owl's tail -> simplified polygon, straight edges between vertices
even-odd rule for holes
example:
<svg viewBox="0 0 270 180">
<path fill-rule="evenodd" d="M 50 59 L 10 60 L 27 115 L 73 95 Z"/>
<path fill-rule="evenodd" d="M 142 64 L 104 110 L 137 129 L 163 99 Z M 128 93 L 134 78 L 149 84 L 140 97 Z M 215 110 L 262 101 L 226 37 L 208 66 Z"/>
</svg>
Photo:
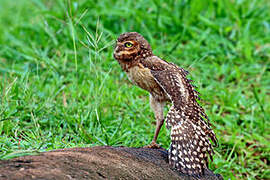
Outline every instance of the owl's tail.
<svg viewBox="0 0 270 180">
<path fill-rule="evenodd" d="M 200 177 L 200 175 L 204 174 L 204 169 L 202 166 L 203 163 L 194 161 L 194 158 L 190 155 L 184 154 L 191 150 L 179 148 L 181 146 L 179 146 L 176 141 L 172 142 L 168 150 L 169 158 L 169 165 L 173 168 L 177 170 L 182 173 L 194 176 L 196 176 Z"/>
<path fill-rule="evenodd" d="M 174 168 L 183 173 L 196 176 L 204 175 L 204 170 L 208 165 L 208 155 L 212 156 L 213 152 L 211 144 L 206 134 L 202 130 L 197 129 L 195 125 L 191 122 L 183 121 L 178 124 L 171 127 L 171 144 L 168 151 L 169 157 L 169 163 L 172 168 Z"/>
</svg>

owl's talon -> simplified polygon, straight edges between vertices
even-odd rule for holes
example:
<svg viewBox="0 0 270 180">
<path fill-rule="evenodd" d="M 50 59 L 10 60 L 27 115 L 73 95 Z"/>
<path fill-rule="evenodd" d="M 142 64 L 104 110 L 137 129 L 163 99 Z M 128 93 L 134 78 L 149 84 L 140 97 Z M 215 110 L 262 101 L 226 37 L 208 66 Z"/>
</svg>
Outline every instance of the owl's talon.
<svg viewBox="0 0 270 180">
<path fill-rule="evenodd" d="M 161 148 L 161 146 L 155 142 L 153 141 L 148 145 L 147 145 L 142 148 L 148 148 L 157 149 Z"/>
</svg>

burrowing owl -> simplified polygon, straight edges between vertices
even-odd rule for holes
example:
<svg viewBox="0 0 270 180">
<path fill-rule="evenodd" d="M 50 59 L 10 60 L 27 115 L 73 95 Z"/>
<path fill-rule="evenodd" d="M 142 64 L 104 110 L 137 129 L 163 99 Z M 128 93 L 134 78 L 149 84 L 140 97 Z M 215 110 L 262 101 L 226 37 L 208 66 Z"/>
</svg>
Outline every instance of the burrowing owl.
<svg viewBox="0 0 270 180">
<path fill-rule="evenodd" d="M 156 142 L 160 129 L 164 122 L 163 109 L 167 101 L 173 103 L 166 117 L 166 127 L 171 129 L 171 144 L 168 151 L 169 153 L 169 164 L 181 172 L 191 175 L 201 175 L 204 173 L 204 169 L 208 167 L 208 153 L 211 159 L 214 153 L 210 140 L 211 139 L 216 146 L 217 140 L 203 108 L 198 103 L 199 95 L 187 77 L 188 72 L 185 70 L 172 63 L 167 62 L 154 55 L 150 46 L 143 36 L 136 32 L 128 32 L 120 35 L 117 40 L 114 52 L 114 57 L 119 63 L 122 68 L 127 74 L 131 82 L 150 93 L 150 105 L 154 112 L 156 120 L 156 128 L 153 140 L 151 144 L 147 147 L 158 147 Z"/>
</svg>

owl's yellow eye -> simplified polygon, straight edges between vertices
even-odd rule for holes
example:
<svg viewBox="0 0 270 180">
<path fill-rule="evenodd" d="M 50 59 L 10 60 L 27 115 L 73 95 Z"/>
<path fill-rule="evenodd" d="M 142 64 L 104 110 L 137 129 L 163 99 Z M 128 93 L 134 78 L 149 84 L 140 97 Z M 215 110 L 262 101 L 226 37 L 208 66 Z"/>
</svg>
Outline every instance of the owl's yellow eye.
<svg viewBox="0 0 270 180">
<path fill-rule="evenodd" d="M 133 46 L 134 45 L 130 42 L 127 42 L 123 45 L 128 48 L 129 48 Z"/>
</svg>

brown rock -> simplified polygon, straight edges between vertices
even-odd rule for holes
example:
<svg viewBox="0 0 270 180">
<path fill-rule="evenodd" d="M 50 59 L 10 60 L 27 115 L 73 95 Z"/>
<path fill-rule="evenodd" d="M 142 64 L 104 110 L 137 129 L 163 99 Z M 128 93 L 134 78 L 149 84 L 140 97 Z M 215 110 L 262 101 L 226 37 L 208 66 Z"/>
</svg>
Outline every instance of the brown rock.
<svg viewBox="0 0 270 180">
<path fill-rule="evenodd" d="M 55 179 L 59 180 L 64 179 L 70 180 L 75 179 L 143 179 L 181 179 L 185 180 L 190 179 L 194 179 L 196 178 L 181 174 L 169 168 L 167 157 L 167 151 L 163 149 L 134 148 L 101 146 L 103 147 L 81 148 L 75 148 L 55 150 L 53 151 L 41 153 L 35 156 L 28 156 L 20 157 L 9 160 L 4 160 L 0 161 L 0 180 L 27 179 L 51 180 Z M 209 169 L 201 179 L 213 180 L 224 179 L 219 175 L 215 175 Z"/>
</svg>

